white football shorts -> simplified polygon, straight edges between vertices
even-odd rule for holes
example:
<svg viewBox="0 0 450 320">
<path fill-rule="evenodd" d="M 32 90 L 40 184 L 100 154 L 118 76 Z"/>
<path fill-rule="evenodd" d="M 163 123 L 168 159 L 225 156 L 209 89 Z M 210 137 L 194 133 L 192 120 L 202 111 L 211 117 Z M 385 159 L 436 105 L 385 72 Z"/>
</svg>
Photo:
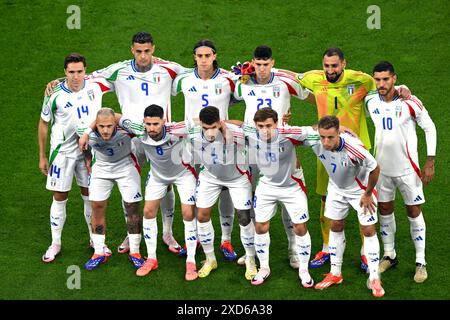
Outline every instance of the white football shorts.
<svg viewBox="0 0 450 320">
<path fill-rule="evenodd" d="M 188 169 L 186 169 L 172 179 L 164 181 L 154 176 L 151 171 L 149 172 L 146 184 L 145 193 L 145 200 L 148 201 L 154 200 L 161 199 L 166 195 L 168 186 L 174 184 L 176 185 L 180 199 L 182 204 L 191 205 L 195 205 L 195 192 L 197 181 L 192 171 Z"/>
<path fill-rule="evenodd" d="M 109 198 L 115 181 L 116 182 L 122 197 L 123 201 L 130 203 L 138 202 L 142 200 L 141 183 L 140 173 L 137 167 L 130 157 L 126 157 L 127 162 L 120 161 L 120 164 L 115 165 L 105 165 L 97 163 L 92 166 L 92 172 L 89 181 L 89 200 L 94 201 L 103 201 Z"/>
<path fill-rule="evenodd" d="M 201 171 L 197 182 L 196 193 L 196 206 L 199 208 L 210 208 L 215 204 L 224 186 L 228 188 L 235 209 L 242 210 L 250 210 L 252 206 L 252 197 L 251 184 L 248 176 L 245 174 L 236 179 L 228 181 L 223 181 L 213 178 L 203 171 Z"/>
<path fill-rule="evenodd" d="M 378 220 L 376 208 L 374 213 L 364 212 L 362 207 L 359 205 L 361 196 L 354 196 L 356 195 L 346 196 L 342 195 L 336 192 L 335 188 L 329 184 L 327 191 L 324 216 L 330 219 L 335 220 L 344 220 L 348 215 L 350 207 L 353 207 L 357 212 L 358 219 L 360 224 L 364 226 L 376 224 Z M 377 202 L 376 189 L 372 195 L 375 202 Z"/>
<path fill-rule="evenodd" d="M 396 189 L 398 188 L 406 205 L 417 205 L 425 203 L 425 199 L 423 191 L 422 181 L 415 171 L 411 173 L 403 176 L 395 177 L 391 177 L 380 174 L 379 179 L 377 185 L 377 189 L 379 194 L 378 201 L 381 202 L 387 202 L 394 201 L 395 197 Z"/>
<path fill-rule="evenodd" d="M 255 213 L 255 221 L 258 222 L 263 223 L 268 221 L 275 216 L 278 202 L 282 203 L 286 208 L 293 223 L 298 224 L 307 222 L 309 219 L 308 207 L 306 194 L 298 184 L 287 187 L 272 186 L 260 181 L 256 189 L 253 201 L 253 205 Z"/>
<path fill-rule="evenodd" d="M 66 192 L 70 191 L 72 186 L 73 178 L 75 176 L 77 184 L 81 187 L 88 187 L 88 173 L 83 157 L 69 157 L 66 153 L 62 152 L 63 153 L 58 153 L 49 168 L 47 178 L 46 187 L 48 190 L 60 192 Z"/>
</svg>

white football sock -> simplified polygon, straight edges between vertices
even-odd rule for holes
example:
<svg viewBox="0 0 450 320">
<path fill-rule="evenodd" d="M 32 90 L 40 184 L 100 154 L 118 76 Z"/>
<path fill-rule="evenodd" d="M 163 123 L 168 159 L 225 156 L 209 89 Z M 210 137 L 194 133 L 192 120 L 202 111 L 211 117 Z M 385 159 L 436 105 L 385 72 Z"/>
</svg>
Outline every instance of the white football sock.
<svg viewBox="0 0 450 320">
<path fill-rule="evenodd" d="M 225 241 L 231 241 L 231 236 L 233 227 L 234 217 L 234 208 L 232 200 L 228 189 L 226 190 L 222 190 L 219 196 L 219 215 L 221 227 L 221 244 Z"/>
<path fill-rule="evenodd" d="M 253 222 L 252 221 L 246 226 L 244 226 L 240 225 L 240 234 L 241 242 L 245 250 L 246 257 L 255 256 L 256 252 L 255 251 L 254 239 L 255 235 L 255 230 Z"/>
<path fill-rule="evenodd" d="M 413 240 L 416 251 L 416 262 L 421 264 L 426 265 L 425 256 L 425 241 L 426 227 L 422 212 L 415 218 L 408 217 L 410 224 L 410 232 L 412 240 Z"/>
<path fill-rule="evenodd" d="M 282 211 L 281 209 L 282 215 L 282 219 L 284 228 L 288 241 L 288 245 L 289 255 L 291 252 L 294 253 L 297 251 L 296 244 L 296 236 L 293 230 L 293 226 L 288 212 L 284 205 L 282 205 Z"/>
<path fill-rule="evenodd" d="M 386 215 L 379 215 L 380 227 L 380 231 L 382 242 L 383 242 L 384 250 L 383 256 L 387 256 L 393 259 L 396 257 L 395 246 L 395 242 L 396 224 L 394 212 L 392 214 Z"/>
<path fill-rule="evenodd" d="M 269 269 L 270 269 L 269 264 L 269 260 L 270 238 L 270 234 L 271 233 L 267 232 L 263 234 L 259 234 L 255 233 L 255 246 L 256 254 L 260 263 L 260 268 Z"/>
<path fill-rule="evenodd" d="M 380 248 L 379 241 L 377 235 L 369 236 L 371 237 L 364 236 L 364 253 L 367 259 L 370 274 L 369 276 L 370 280 L 377 279 L 379 278 L 378 271 L 379 266 Z"/>
<path fill-rule="evenodd" d="M 295 237 L 297 249 L 296 251 L 299 259 L 299 275 L 302 270 L 308 270 L 308 265 L 311 253 L 311 238 L 309 232 L 307 231 L 305 235 L 301 236 L 296 235 Z"/>
<path fill-rule="evenodd" d="M 58 201 L 53 198 L 53 201 L 50 210 L 50 219 L 52 239 L 52 244 L 61 245 L 62 232 L 66 218 L 66 205 L 68 200 Z"/>
<path fill-rule="evenodd" d="M 137 233 L 139 234 L 129 234 L 129 245 L 130 249 L 129 254 L 138 253 L 140 253 L 140 246 L 141 238 L 141 233 Z"/>
<path fill-rule="evenodd" d="M 143 233 L 146 245 L 148 258 L 155 259 L 156 259 L 156 253 L 157 239 L 158 231 L 157 220 L 156 218 L 150 219 L 146 219 L 144 216 L 143 221 Z M 131 241 L 130 240 L 130 245 L 131 245 Z M 131 235 L 130 233 L 129 238 Z"/>
<path fill-rule="evenodd" d="M 105 235 L 97 234 L 92 233 L 92 239 L 94 247 L 94 252 L 95 254 L 104 255 L 105 239 Z"/>
<path fill-rule="evenodd" d="M 187 257 L 186 262 L 194 262 L 195 264 L 195 258 L 197 242 L 198 237 L 197 234 L 197 225 L 195 217 L 192 221 L 189 221 L 183 220 L 184 225 L 185 245 L 186 243 Z"/>
<path fill-rule="evenodd" d="M 87 196 L 81 195 L 84 205 L 84 215 L 86 223 L 88 228 L 90 240 L 92 240 L 92 227 L 91 222 L 92 210 L 92 206 L 90 201 L 89 200 L 89 196 Z"/>
<path fill-rule="evenodd" d="M 208 221 L 203 223 L 199 222 L 197 222 L 198 233 L 198 237 L 200 241 L 207 259 L 212 260 L 216 260 L 214 252 L 214 229 L 211 220 Z"/>
<path fill-rule="evenodd" d="M 173 234 L 172 228 L 174 216 L 175 204 L 175 194 L 173 190 L 173 185 L 171 189 L 171 190 L 166 193 L 165 197 L 161 199 L 160 206 L 162 215 L 163 235 L 166 234 Z"/>
<path fill-rule="evenodd" d="M 343 260 L 343 256 L 345 249 L 346 244 L 345 237 L 345 231 L 339 232 L 333 232 L 330 228 L 329 239 L 329 251 L 330 255 L 331 271 L 330 271 L 333 275 L 337 276 L 341 275 L 341 271 Z"/>
</svg>

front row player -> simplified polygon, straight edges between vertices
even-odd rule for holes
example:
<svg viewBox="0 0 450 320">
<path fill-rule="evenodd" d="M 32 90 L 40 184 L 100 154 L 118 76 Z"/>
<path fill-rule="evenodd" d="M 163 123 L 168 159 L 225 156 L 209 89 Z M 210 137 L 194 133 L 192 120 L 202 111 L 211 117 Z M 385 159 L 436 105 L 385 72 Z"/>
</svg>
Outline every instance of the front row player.
<svg viewBox="0 0 450 320">
<path fill-rule="evenodd" d="M 211 106 L 207 106 L 201 110 L 199 116 L 202 127 L 194 127 L 190 133 L 190 140 L 194 164 L 202 164 L 196 191 L 196 203 L 198 210 L 197 218 L 198 236 L 207 259 L 198 273 L 198 277 L 207 277 L 213 269 L 217 269 L 217 263 L 214 251 L 214 231 L 211 219 L 211 211 L 219 196 L 223 187 L 228 187 L 231 198 L 238 217 L 240 228 L 240 236 L 246 255 L 246 269 L 245 276 L 247 280 L 251 280 L 257 273 L 255 261 L 254 234 L 254 225 L 250 217 L 251 202 L 251 185 L 244 154 L 245 146 L 245 141 L 242 129 L 232 124 L 226 124 L 220 120 L 220 114 L 218 108 Z"/>
<path fill-rule="evenodd" d="M 98 111 L 95 123 L 96 128 L 94 132 L 91 125 L 80 139 L 79 144 L 83 149 L 87 140 L 93 152 L 92 165 L 92 171 L 89 183 L 89 200 L 91 201 L 93 210 L 91 222 L 93 232 L 92 237 L 95 253 L 85 265 L 86 269 L 91 270 L 98 267 L 101 263 L 106 261 L 107 257 L 104 251 L 105 243 L 105 213 L 107 202 L 115 182 L 117 182 L 127 213 L 127 226 L 129 235 L 130 247 L 129 258 L 136 268 L 140 268 L 144 263 L 139 251 L 141 236 L 141 224 L 139 203 L 142 199 L 141 190 L 140 170 L 134 156 L 131 152 L 131 139 L 129 134 L 117 128 L 114 110 L 108 108 L 103 108 Z"/>
<path fill-rule="evenodd" d="M 378 90 L 370 93 L 366 98 L 366 106 L 375 126 L 375 133 L 376 159 L 380 165 L 381 171 L 377 187 L 379 194 L 381 235 L 384 246 L 384 255 L 380 262 L 380 273 L 398 264 L 395 248 L 395 235 L 396 227 L 394 211 L 395 190 L 399 189 L 405 202 L 410 228 L 411 235 L 416 251 L 416 268 L 414 278 L 415 282 L 420 283 L 424 282 L 427 278 L 425 255 L 425 234 L 426 228 L 420 205 L 425 202 L 422 183 L 427 184 L 431 181 L 434 175 L 434 160 L 436 152 L 436 128 L 427 111 L 419 99 L 414 96 L 402 101 L 396 94 L 394 86 L 397 78 L 392 65 L 386 60 L 376 65 L 373 70 L 373 75 Z M 417 145 L 416 123 L 425 131 L 427 150 L 427 159 L 422 175 L 419 168 Z"/>
<path fill-rule="evenodd" d="M 295 146 L 300 145 L 300 141 L 305 139 L 306 130 L 300 127 L 278 127 L 278 113 L 271 108 L 265 107 L 256 112 L 253 119 L 256 126 L 245 126 L 244 130 L 249 142 L 249 153 L 255 153 L 249 157 L 255 160 L 261 176 L 255 191 L 253 202 L 255 213 L 255 248 L 260 264 L 260 268 L 257 274 L 252 280 L 252 285 L 261 285 L 270 274 L 269 261 L 270 236 L 269 232 L 270 220 L 276 213 L 277 201 L 281 202 L 286 209 L 292 221 L 295 235 L 293 247 L 297 256 L 299 263 L 298 275 L 302 285 L 306 288 L 312 287 L 314 282 L 308 271 L 308 266 L 311 250 L 311 240 L 306 223 L 309 218 L 306 191 L 302 168 L 296 168 L 296 157 Z"/>
<path fill-rule="evenodd" d="M 364 235 L 364 252 L 368 260 L 369 273 L 368 286 L 375 297 L 382 297 L 385 293 L 378 274 L 380 245 L 376 233 L 375 225 L 377 221 L 376 207 L 377 208 L 375 187 L 378 179 L 380 169 L 375 159 L 364 147 L 361 141 L 348 133 L 339 134 L 339 119 L 335 116 L 325 116 L 320 119 L 318 125 L 320 140 L 305 140 L 303 144 L 312 146 L 312 150 L 323 164 L 329 175 L 325 212 L 326 217 L 330 219 L 330 232 L 329 245 L 331 265 L 331 270 L 321 282 L 315 285 L 316 289 L 322 290 L 334 284 L 339 284 L 344 280 L 341 271 L 345 246 L 344 224 L 350 207 L 354 208 L 357 212 L 359 222 Z"/>
<path fill-rule="evenodd" d="M 119 125 L 128 131 L 137 135 L 141 141 L 139 145 L 146 157 L 151 163 L 151 168 L 146 183 L 143 225 L 144 237 L 147 248 L 148 257 L 143 266 L 135 272 L 139 276 L 145 276 L 158 267 L 158 262 L 156 256 L 157 236 L 158 232 L 157 223 L 157 213 L 161 202 L 167 192 L 169 185 L 175 184 L 179 193 L 184 226 L 185 241 L 187 254 L 185 280 L 190 281 L 197 279 L 195 255 L 197 243 L 197 230 L 195 216 L 195 200 L 196 174 L 194 168 L 190 166 L 188 162 L 183 162 L 184 139 L 187 135 L 187 130 L 183 122 L 179 123 L 165 124 L 163 108 L 157 105 L 149 105 L 144 112 L 144 127 L 140 124 L 134 124 L 128 119 L 121 118 Z"/>
</svg>

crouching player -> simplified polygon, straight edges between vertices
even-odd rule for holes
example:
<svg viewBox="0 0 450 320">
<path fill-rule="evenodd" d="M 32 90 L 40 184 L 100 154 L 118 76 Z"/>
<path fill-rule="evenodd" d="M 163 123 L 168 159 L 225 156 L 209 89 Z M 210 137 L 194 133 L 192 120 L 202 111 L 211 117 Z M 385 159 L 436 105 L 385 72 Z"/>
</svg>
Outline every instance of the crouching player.
<svg viewBox="0 0 450 320">
<path fill-rule="evenodd" d="M 148 257 L 143 266 L 136 271 L 137 276 L 145 276 L 159 267 L 156 254 L 158 227 L 157 229 L 157 214 L 161 201 L 165 197 L 169 185 L 175 184 L 179 193 L 184 226 L 187 254 L 185 280 L 190 281 L 197 279 L 198 275 L 196 268 L 195 256 L 197 243 L 197 235 L 195 215 L 195 200 L 196 174 L 194 168 L 187 162 L 183 161 L 184 139 L 188 134 L 184 122 L 178 123 L 165 124 L 164 111 L 162 107 L 153 104 L 147 107 L 144 112 L 144 125 L 132 123 L 129 119 L 121 118 L 119 122 L 119 126 L 140 137 L 139 152 L 144 152 L 147 160 L 151 161 L 151 167 L 146 183 L 143 225 L 144 237 L 147 248 Z"/>
<path fill-rule="evenodd" d="M 311 240 L 306 223 L 309 218 L 306 193 L 302 168 L 296 168 L 296 157 L 295 146 L 301 144 L 300 140 L 305 138 L 306 131 L 299 127 L 278 127 L 278 115 L 276 111 L 267 107 L 257 111 L 253 118 L 256 128 L 252 126 L 244 126 L 244 133 L 248 138 L 250 158 L 255 160 L 261 176 L 255 191 L 253 202 L 255 213 L 255 250 L 260 263 L 260 269 L 251 282 L 254 285 L 261 285 L 270 274 L 269 259 L 270 236 L 269 232 L 270 220 L 276 213 L 277 202 L 281 202 L 285 207 L 292 221 L 295 235 L 294 247 L 299 263 L 298 273 L 302 286 L 309 289 L 314 283 L 308 271 L 308 266 L 311 250 Z"/>
<path fill-rule="evenodd" d="M 131 139 L 129 134 L 123 130 L 117 128 L 114 110 L 107 108 L 103 108 L 98 111 L 95 123 L 96 130 L 92 130 L 93 125 L 85 131 L 79 142 L 80 148 L 85 148 L 87 140 L 92 150 L 92 170 L 89 183 L 89 200 L 91 201 L 93 210 L 91 222 L 93 232 L 92 237 L 95 253 L 85 265 L 88 270 L 96 269 L 101 263 L 106 261 L 107 257 L 104 251 L 106 226 L 105 217 L 107 202 L 115 182 L 118 186 L 128 214 L 127 225 L 130 242 L 130 252 L 129 257 L 135 268 L 140 268 L 144 263 L 139 251 L 141 236 L 141 222 L 139 210 L 139 203 L 142 199 L 140 180 L 140 171 L 135 158 L 131 151 Z"/>
<path fill-rule="evenodd" d="M 207 259 L 199 271 L 199 277 L 207 277 L 213 269 L 217 269 L 217 262 L 214 252 L 214 231 L 211 219 L 212 208 L 218 199 L 223 187 L 228 187 L 233 204 L 236 210 L 240 227 L 240 236 L 246 255 L 246 267 L 245 278 L 250 281 L 257 273 L 255 261 L 254 234 L 254 225 L 250 218 L 251 200 L 251 185 L 244 154 L 245 148 L 245 142 L 242 129 L 232 124 L 228 124 L 220 120 L 219 109 L 213 106 L 207 106 L 202 109 L 199 115 L 201 127 L 194 127 L 190 132 L 190 140 L 195 164 L 202 164 L 196 190 L 196 203 L 198 210 L 198 236 Z"/>
<path fill-rule="evenodd" d="M 321 282 L 315 285 L 315 289 L 325 289 L 332 285 L 339 284 L 344 280 L 341 271 L 346 243 L 344 229 L 345 220 L 351 206 L 356 210 L 359 222 L 364 235 L 364 253 L 368 260 L 369 275 L 368 282 L 368 288 L 372 290 L 372 294 L 376 297 L 382 297 L 385 292 L 381 285 L 378 271 L 380 248 L 375 226 L 377 219 L 376 211 L 377 207 L 377 196 L 375 188 L 380 172 L 380 168 L 373 156 L 365 149 L 361 141 L 348 133 L 340 133 L 339 119 L 335 116 L 324 116 L 319 120 L 318 127 L 320 138 L 309 135 L 303 144 L 312 146 L 312 150 L 323 164 L 329 175 L 325 208 L 325 216 L 330 219 L 330 234 L 329 243 L 331 270 Z M 307 130 L 313 130 L 310 126 Z"/>
</svg>

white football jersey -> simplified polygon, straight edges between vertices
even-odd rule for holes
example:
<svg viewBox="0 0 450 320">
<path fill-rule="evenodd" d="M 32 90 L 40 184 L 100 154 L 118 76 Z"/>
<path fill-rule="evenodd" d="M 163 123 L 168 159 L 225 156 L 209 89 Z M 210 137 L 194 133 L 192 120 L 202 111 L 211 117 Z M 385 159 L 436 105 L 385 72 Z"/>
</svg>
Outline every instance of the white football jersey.
<svg viewBox="0 0 450 320">
<path fill-rule="evenodd" d="M 110 140 L 106 141 L 102 138 L 100 134 L 95 130 L 89 134 L 89 144 L 92 149 L 92 166 L 101 166 L 103 171 L 110 170 L 112 172 L 115 170 L 119 170 L 123 167 L 127 166 L 131 163 L 137 166 L 137 162 L 134 156 L 131 152 L 131 135 L 121 128 L 116 128 Z M 139 167 L 137 171 L 140 171 Z"/>
<path fill-rule="evenodd" d="M 296 155 L 295 146 L 301 144 L 304 140 L 308 139 L 308 135 L 312 135 L 317 138 L 317 132 L 313 130 L 308 130 L 308 127 L 278 127 L 276 130 L 276 136 L 269 142 L 262 140 L 259 135 L 257 129 L 251 126 L 244 126 L 244 134 L 248 138 L 250 159 L 255 159 L 260 173 L 259 181 L 263 182 L 270 185 L 282 187 L 288 187 L 299 183 L 298 178 L 294 176 L 296 168 Z"/>
<path fill-rule="evenodd" d="M 228 120 L 228 109 L 235 85 L 229 72 L 220 68 L 207 80 L 201 79 L 196 69 L 186 73 L 178 75 L 175 79 L 172 86 L 172 95 L 175 95 L 181 92 L 183 93 L 185 102 L 185 121 L 188 127 L 192 127 L 195 126 L 192 118 L 199 118 L 199 114 L 202 108 L 209 106 L 214 106 L 218 108 L 220 113 L 220 120 Z"/>
<path fill-rule="evenodd" d="M 329 175 L 329 185 L 333 186 L 336 190 L 335 191 L 341 195 L 349 197 L 354 197 L 359 196 L 363 193 L 367 186 L 369 174 L 377 167 L 377 163 L 375 159 L 363 145 L 361 141 L 355 137 L 347 133 L 340 133 L 341 143 L 338 149 L 334 151 L 328 151 L 321 144 L 319 136 L 317 135 L 318 139 L 304 140 L 304 145 L 311 145 L 314 152 L 323 164 Z"/>
<path fill-rule="evenodd" d="M 172 82 L 179 73 L 189 70 L 176 63 L 154 58 L 152 67 L 149 71 L 141 73 L 137 70 L 134 59 L 116 63 L 93 73 L 93 77 L 100 77 L 104 78 L 113 84 L 115 89 L 120 106 L 123 115 L 137 123 L 142 122 L 144 111 L 149 105 L 154 104 L 161 106 L 164 109 L 166 121 L 170 123 L 171 115 L 171 102 L 170 104 Z"/>
<path fill-rule="evenodd" d="M 46 122 L 52 122 L 50 145 L 51 143 L 51 150 L 50 163 L 52 159 L 54 152 L 73 152 L 74 156 L 82 155 L 78 147 L 76 130 L 80 123 L 92 123 L 96 116 L 97 111 L 101 108 L 103 94 L 111 90 L 111 86 L 108 82 L 101 79 L 89 79 L 85 79 L 83 87 L 79 92 L 72 92 L 68 87 L 66 81 L 60 82 L 53 90 L 51 97 L 45 97 L 41 113 L 41 118 Z"/>
<path fill-rule="evenodd" d="M 384 175 L 393 177 L 402 176 L 415 171 L 420 176 L 419 162 L 417 148 L 417 144 L 416 123 L 425 131 L 428 156 L 434 156 L 436 152 L 436 128 L 427 111 L 422 104 L 421 101 L 414 96 L 407 100 L 402 100 L 397 96 L 390 102 L 384 102 L 379 93 L 375 91 L 365 97 L 366 108 L 375 126 L 375 156 L 380 166 L 381 171 Z"/>
<path fill-rule="evenodd" d="M 254 126 L 253 118 L 255 114 L 260 108 L 269 107 L 275 110 L 278 114 L 278 124 L 283 126 L 282 116 L 288 112 L 290 108 L 290 98 L 293 96 L 299 99 L 303 100 L 307 98 L 310 91 L 304 88 L 293 78 L 283 73 L 278 73 L 272 72 L 270 81 L 266 84 L 258 84 L 255 77 L 251 77 L 246 84 L 237 83 L 234 93 L 234 97 L 238 100 L 245 100 L 245 112 L 244 121 L 247 125 Z"/>
<path fill-rule="evenodd" d="M 142 142 L 139 146 L 145 154 L 147 159 L 151 162 L 150 174 L 162 181 L 171 181 L 181 173 L 187 170 L 191 170 L 195 175 L 195 169 L 189 165 L 190 157 L 186 154 L 185 139 L 187 135 L 187 129 L 184 122 L 166 124 L 163 128 L 163 136 L 161 140 L 155 141 L 147 134 L 143 125 L 132 124 L 129 120 L 122 117 L 118 125 L 138 136 Z"/>
<path fill-rule="evenodd" d="M 190 153 L 193 157 L 192 164 L 202 164 L 202 170 L 212 178 L 224 181 L 228 181 L 238 179 L 244 174 L 248 174 L 248 165 L 246 161 L 246 153 L 244 133 L 242 129 L 232 124 L 226 123 L 228 134 L 232 137 L 226 141 L 221 134 L 214 142 L 207 141 L 200 126 L 194 127 L 189 130 L 189 139 L 191 147 Z"/>
</svg>

